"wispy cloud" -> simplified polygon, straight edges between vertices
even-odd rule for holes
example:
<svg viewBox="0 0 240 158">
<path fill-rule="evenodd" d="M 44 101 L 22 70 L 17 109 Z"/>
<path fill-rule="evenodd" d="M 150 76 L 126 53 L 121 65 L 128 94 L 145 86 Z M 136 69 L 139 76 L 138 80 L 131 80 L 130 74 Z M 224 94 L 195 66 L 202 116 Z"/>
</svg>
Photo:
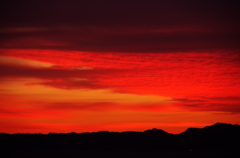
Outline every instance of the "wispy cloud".
<svg viewBox="0 0 240 158">
<path fill-rule="evenodd" d="M 40 2 L 32 1 L 13 1 L 1 2 L 0 50 L 0 96 L 1 102 L 0 112 L 4 125 L 4 130 L 13 129 L 19 118 L 20 119 L 18 128 L 24 131 L 30 130 L 35 124 L 39 126 L 35 129 L 49 130 L 54 127 L 61 131 L 62 127 L 82 130 L 100 128 L 130 128 L 133 124 L 135 128 L 161 125 L 177 122 L 208 123 L 214 123 L 218 121 L 239 123 L 239 107 L 240 81 L 239 9 L 237 1 L 213 0 L 197 0 L 193 1 L 185 0 L 169 0 L 127 1 L 98 0 L 85 1 L 73 0 L 69 1 L 61 0 L 57 2 L 44 0 Z M 13 126 L 6 124 L 11 122 Z M 76 125 L 81 123 L 81 127 Z"/>
<path fill-rule="evenodd" d="M 185 98 L 176 99 L 172 99 L 172 101 L 176 101 L 176 104 L 182 108 L 194 111 L 209 111 L 222 112 L 239 113 L 240 111 L 240 101 L 239 97 L 229 96 L 231 97 L 221 97 L 205 98 L 197 100 Z"/>
<path fill-rule="evenodd" d="M 15 1 L 15 5 L 5 2 L 2 8 L 2 15 L 6 15 L 2 19 L 3 24 L 0 29 L 1 41 L 0 48 L 22 48 L 27 49 L 31 48 L 44 49 L 88 51 L 107 52 L 157 52 L 196 51 L 229 50 L 239 50 L 238 40 L 239 16 L 237 5 L 235 1 L 228 2 L 224 0 L 218 1 L 217 6 L 214 1 L 204 0 L 196 2 L 174 0 L 170 2 L 165 0 L 160 2 L 152 0 L 142 1 L 136 5 L 133 1 L 125 2 L 104 0 L 100 4 L 97 0 L 92 2 L 74 0 L 70 2 L 63 1 L 56 3 L 44 1 L 40 4 L 36 4 L 29 1 L 23 2 L 19 4 Z"/>
</svg>

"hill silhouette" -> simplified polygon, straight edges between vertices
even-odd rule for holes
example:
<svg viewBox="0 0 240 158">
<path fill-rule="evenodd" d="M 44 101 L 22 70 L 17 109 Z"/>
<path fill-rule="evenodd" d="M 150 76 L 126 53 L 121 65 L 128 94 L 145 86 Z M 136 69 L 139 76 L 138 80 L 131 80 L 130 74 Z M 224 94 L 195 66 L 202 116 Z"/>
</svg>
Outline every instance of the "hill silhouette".
<svg viewBox="0 0 240 158">
<path fill-rule="evenodd" d="M 67 133 L 31 134 L 11 134 L 1 133 L 0 138 L 1 142 L 0 151 L 240 151 L 240 126 L 236 125 L 221 123 L 216 123 L 216 124 L 202 128 L 188 128 L 185 132 L 178 134 L 172 134 L 156 128 L 142 132 L 127 131 L 125 132 L 112 132 L 104 131 L 89 133 Z"/>
</svg>

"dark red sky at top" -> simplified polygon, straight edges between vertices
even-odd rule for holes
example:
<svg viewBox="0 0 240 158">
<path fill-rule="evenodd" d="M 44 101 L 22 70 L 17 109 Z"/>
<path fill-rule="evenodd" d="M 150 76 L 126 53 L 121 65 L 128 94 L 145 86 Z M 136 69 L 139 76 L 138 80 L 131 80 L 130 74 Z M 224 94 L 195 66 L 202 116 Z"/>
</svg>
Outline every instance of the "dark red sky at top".
<svg viewBox="0 0 240 158">
<path fill-rule="evenodd" d="M 113 1 L 109 0 L 99 1 L 94 0 L 82 1 L 75 0 L 71 1 L 57 0 L 59 1 L 11 1 L 1 2 L 1 47 L 8 48 L 35 49 L 52 49 L 85 51 L 108 52 L 165 52 L 200 51 L 229 50 L 234 51 L 239 48 L 239 8 L 236 1 L 218 0 L 198 0 L 194 1 L 186 0 L 169 0 L 157 1 L 153 0 L 145 1 L 135 1 L 131 0 L 125 1 Z"/>
<path fill-rule="evenodd" d="M 170 0 L 126 1 L 94 0 L 50 1 L 11 0 L 1 2 L 0 16 L 1 20 L 0 29 L 0 125 L 0 132 L 44 132 L 80 132 L 104 130 L 120 131 L 129 130 L 145 130 L 151 128 L 161 128 L 170 132 L 178 133 L 190 126 L 200 127 L 217 122 L 235 123 L 240 124 L 240 59 L 239 30 L 240 26 L 238 1 L 230 0 Z"/>
</svg>

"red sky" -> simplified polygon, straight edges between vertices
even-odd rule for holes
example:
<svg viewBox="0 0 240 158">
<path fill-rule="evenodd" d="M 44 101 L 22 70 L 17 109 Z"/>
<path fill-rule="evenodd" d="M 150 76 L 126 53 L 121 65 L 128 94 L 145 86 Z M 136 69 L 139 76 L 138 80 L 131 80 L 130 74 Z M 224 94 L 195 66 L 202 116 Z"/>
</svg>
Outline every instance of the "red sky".
<svg viewBox="0 0 240 158">
<path fill-rule="evenodd" d="M 100 2 L 96 1 L 39 1 L 10 1 L 1 3 L 0 53 L 0 132 L 13 133 L 87 132 L 106 130 L 111 131 L 141 131 L 153 128 L 159 128 L 171 133 L 179 133 L 190 127 L 201 127 L 219 122 L 240 124 L 240 63 L 239 30 L 240 24 L 238 19 L 239 13 L 236 1 L 212 0 L 190 1 L 186 0 L 156 1 L 152 0 L 144 1 L 112 1 L 104 0 Z"/>
</svg>

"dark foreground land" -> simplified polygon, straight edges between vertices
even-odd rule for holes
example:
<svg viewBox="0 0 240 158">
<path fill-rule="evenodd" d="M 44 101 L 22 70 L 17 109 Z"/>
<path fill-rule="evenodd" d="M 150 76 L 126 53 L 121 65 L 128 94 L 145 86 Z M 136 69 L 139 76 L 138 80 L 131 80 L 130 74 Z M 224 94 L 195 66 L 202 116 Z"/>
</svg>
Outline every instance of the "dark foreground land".
<svg viewBox="0 0 240 158">
<path fill-rule="evenodd" d="M 88 151 L 90 152 L 76 151 L 61 151 L 55 152 L 51 151 L 16 151 L 14 152 L 0 152 L 0 156 L 3 158 L 21 158 L 19 157 L 28 158 L 233 158 L 237 157 L 236 158 L 240 156 L 240 152 L 228 152 L 214 151 L 216 152 L 210 151 L 199 152 L 197 151 L 172 151 L 148 152 L 150 151 L 144 152 L 122 152 L 104 152 Z"/>
<path fill-rule="evenodd" d="M 201 157 L 236 157 L 240 156 L 240 125 L 235 125 L 220 123 L 216 123 L 216 124 L 202 128 L 189 128 L 184 132 L 176 135 L 168 133 L 159 129 L 154 129 L 141 132 L 135 132 L 131 131 L 127 132 L 111 132 L 105 131 L 90 133 L 68 133 L 66 134 L 62 133 L 58 134 L 54 133 L 44 134 L 12 134 L 0 133 L 0 157 L 4 157 L 49 158 L 62 158 L 67 157 L 71 158 L 112 157 L 116 158 L 121 157 L 129 158 L 136 157 L 142 158 L 147 157 L 160 157 L 164 158 L 179 157 L 185 157 L 183 158 L 194 157 L 196 158 Z"/>
</svg>

